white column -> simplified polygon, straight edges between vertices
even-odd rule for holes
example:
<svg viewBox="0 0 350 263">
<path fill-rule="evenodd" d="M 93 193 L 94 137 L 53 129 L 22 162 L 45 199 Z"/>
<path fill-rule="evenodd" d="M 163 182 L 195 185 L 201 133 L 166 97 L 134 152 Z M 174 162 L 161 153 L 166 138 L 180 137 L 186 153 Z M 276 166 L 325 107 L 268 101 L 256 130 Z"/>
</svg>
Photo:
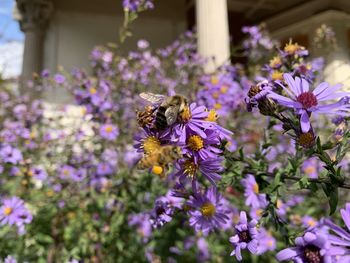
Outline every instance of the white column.
<svg viewBox="0 0 350 263">
<path fill-rule="evenodd" d="M 229 38 L 228 17 L 227 0 L 196 0 L 196 17 L 198 40 L 198 44 L 199 54 L 208 59 L 208 63 L 206 64 L 205 69 L 208 73 L 214 71 L 216 68 L 229 61 L 230 53 Z"/>
<path fill-rule="evenodd" d="M 17 8 L 19 15 L 18 19 L 20 24 L 21 29 L 25 34 L 24 52 L 23 57 L 22 74 L 21 78 L 24 86 L 26 81 L 32 79 L 33 73 L 38 73 L 42 70 L 43 48 L 44 35 L 49 21 L 49 19 L 52 14 L 53 6 L 51 1 L 47 0 L 16 0 L 17 4 Z"/>
</svg>

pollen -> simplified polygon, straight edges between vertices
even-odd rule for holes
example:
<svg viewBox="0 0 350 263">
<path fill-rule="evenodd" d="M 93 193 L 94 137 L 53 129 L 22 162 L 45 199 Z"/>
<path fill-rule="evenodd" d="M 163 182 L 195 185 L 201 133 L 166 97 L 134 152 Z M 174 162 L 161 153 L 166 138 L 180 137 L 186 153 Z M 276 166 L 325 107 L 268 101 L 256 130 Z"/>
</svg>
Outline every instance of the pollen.
<svg viewBox="0 0 350 263">
<path fill-rule="evenodd" d="M 190 149 L 194 151 L 198 151 L 202 149 L 204 145 L 203 139 L 199 136 L 197 135 L 193 135 L 189 137 L 188 141 L 188 145 Z"/>
<path fill-rule="evenodd" d="M 276 56 L 272 58 L 269 63 L 270 67 L 275 69 L 280 67 L 282 63 L 280 56 Z"/>
<path fill-rule="evenodd" d="M 305 148 L 309 148 L 314 144 L 315 138 L 312 132 L 306 132 L 308 133 L 303 133 L 299 135 L 298 139 L 298 143 L 303 147 Z"/>
<path fill-rule="evenodd" d="M 161 144 L 159 140 L 154 136 L 149 136 L 144 140 L 143 145 L 144 152 L 147 154 L 149 154 L 153 152 L 159 148 Z"/>
<path fill-rule="evenodd" d="M 189 176 L 189 177 L 194 178 L 195 175 L 197 170 L 197 165 L 191 160 L 186 160 L 183 165 L 184 167 L 184 173 Z"/>
<path fill-rule="evenodd" d="M 31 177 L 34 175 L 33 171 L 31 170 L 30 169 L 27 173 L 28 176 Z"/>
<path fill-rule="evenodd" d="M 5 207 L 4 210 L 4 214 L 6 215 L 10 215 L 12 213 L 13 209 L 10 207 Z"/>
<path fill-rule="evenodd" d="M 224 94 L 227 93 L 228 89 L 229 89 L 228 86 L 225 85 L 221 86 L 220 91 L 220 92 Z"/>
<path fill-rule="evenodd" d="M 211 109 L 209 112 L 209 113 L 206 119 L 204 120 L 212 122 L 216 122 L 218 118 L 218 114 L 216 113 L 215 109 Z"/>
<path fill-rule="evenodd" d="M 182 120 L 183 121 L 188 122 L 191 118 L 192 117 L 191 112 L 189 107 L 187 105 L 187 108 L 186 106 L 180 116 Z"/>
<path fill-rule="evenodd" d="M 152 174 L 153 173 L 157 175 L 161 175 L 163 171 L 163 168 L 160 166 L 155 166 L 157 165 L 153 166 L 152 170 Z"/>
<path fill-rule="evenodd" d="M 318 104 L 318 102 L 316 96 L 311 92 L 303 92 L 305 93 L 301 93 L 297 98 L 297 101 L 302 104 L 302 105 L 304 109 L 308 109 L 314 106 L 317 106 Z"/>
<path fill-rule="evenodd" d="M 283 78 L 283 73 L 279 71 L 275 70 L 274 72 L 273 70 L 271 77 L 273 81 L 280 80 L 284 79 Z"/>
<path fill-rule="evenodd" d="M 258 194 L 259 192 L 259 186 L 256 182 L 253 186 L 253 190 L 255 194 Z"/>
<path fill-rule="evenodd" d="M 107 125 L 105 128 L 105 130 L 107 133 L 111 133 L 113 131 L 113 127 L 111 125 Z"/>
<path fill-rule="evenodd" d="M 63 170 L 63 175 L 66 176 L 68 176 L 70 173 L 70 171 L 66 169 Z"/>
<path fill-rule="evenodd" d="M 222 104 L 218 103 L 215 103 L 214 106 L 215 109 L 221 109 L 222 108 Z"/>
<path fill-rule="evenodd" d="M 89 93 L 92 95 L 96 94 L 97 92 L 96 88 L 92 87 L 89 89 Z"/>
<path fill-rule="evenodd" d="M 210 217 L 214 216 L 215 212 L 216 214 L 216 209 L 214 205 L 212 203 L 208 202 L 204 204 L 200 209 L 201 212 L 203 216 Z"/>
</svg>

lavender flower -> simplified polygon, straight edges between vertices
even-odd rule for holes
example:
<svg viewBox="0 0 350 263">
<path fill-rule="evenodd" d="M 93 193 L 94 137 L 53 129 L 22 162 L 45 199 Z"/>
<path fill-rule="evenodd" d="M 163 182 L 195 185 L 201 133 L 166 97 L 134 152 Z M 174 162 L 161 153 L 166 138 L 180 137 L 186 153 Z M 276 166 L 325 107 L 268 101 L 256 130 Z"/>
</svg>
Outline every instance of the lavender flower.
<svg viewBox="0 0 350 263">
<path fill-rule="evenodd" d="M 17 263 L 17 261 L 13 256 L 9 255 L 4 259 L 4 263 Z"/>
<path fill-rule="evenodd" d="M 303 133 L 307 133 L 311 128 L 309 117 L 310 113 L 317 113 L 332 114 L 344 116 L 349 114 L 349 106 L 348 99 L 344 98 L 340 99 L 338 102 L 325 105 L 318 105 L 322 101 L 335 99 L 350 95 L 346 92 L 337 92 L 343 85 L 336 85 L 330 88 L 328 83 L 324 82 L 320 84 L 312 91 L 309 90 L 309 84 L 305 79 L 297 77 L 293 78 L 291 74 L 285 73 L 283 77 L 289 88 L 288 88 L 281 84 L 282 89 L 287 93 L 289 97 L 282 96 L 274 92 L 270 91 L 268 97 L 269 97 L 275 100 L 280 104 L 287 107 L 295 109 L 296 112 L 300 117 L 301 128 Z"/>
<path fill-rule="evenodd" d="M 100 130 L 100 134 L 102 138 L 109 140 L 114 140 L 118 137 L 119 133 L 119 129 L 114 125 L 110 124 L 103 124 L 105 125 L 101 125 Z"/>
<path fill-rule="evenodd" d="M 339 251 L 335 248 L 331 247 L 328 238 L 326 234 L 317 231 L 315 232 L 307 232 L 301 237 L 296 238 L 295 243 L 296 247 L 287 248 L 277 253 L 276 257 L 278 261 L 282 261 L 291 260 L 302 263 L 305 262 L 332 262 L 332 256 L 336 256 Z"/>
<path fill-rule="evenodd" d="M 247 177 L 246 178 L 241 180 L 241 182 L 244 187 L 244 195 L 246 198 L 245 203 L 247 206 L 251 206 L 253 208 L 265 208 L 267 204 L 266 195 L 264 194 L 260 194 L 259 191 L 259 186 L 256 181 L 254 176 L 252 175 L 247 175 Z"/>
<path fill-rule="evenodd" d="M 16 164 L 23 159 L 22 152 L 17 149 L 9 145 L 4 145 L 0 150 L 0 155 L 3 161 L 9 163 Z"/>
<path fill-rule="evenodd" d="M 242 261 L 241 250 L 243 249 L 247 249 L 253 254 L 257 254 L 258 252 L 258 232 L 256 227 L 257 223 L 258 222 L 254 219 L 249 222 L 247 220 L 247 216 L 245 212 L 241 210 L 240 215 L 240 219 L 237 225 L 235 226 L 236 234 L 230 238 L 230 242 L 234 245 L 234 249 L 230 255 L 232 256 L 235 255 L 238 261 Z"/>
<path fill-rule="evenodd" d="M 212 186 L 204 193 L 206 194 L 196 193 L 190 197 L 190 200 L 186 203 L 192 208 L 189 212 L 190 216 L 190 225 L 194 227 L 196 231 L 203 231 L 204 234 L 207 234 L 211 231 L 216 228 L 221 228 L 227 221 L 229 219 L 226 214 L 229 212 L 226 206 L 225 200 L 220 193 L 218 193 L 216 188 Z"/>
<path fill-rule="evenodd" d="M 2 201 L 2 205 L 0 208 L 0 224 L 3 225 L 7 224 L 8 225 L 16 225 L 19 227 L 25 224 L 29 224 L 32 220 L 32 216 L 28 209 L 24 206 L 24 201 L 19 198 L 15 196 L 10 198 L 5 199 Z"/>
</svg>

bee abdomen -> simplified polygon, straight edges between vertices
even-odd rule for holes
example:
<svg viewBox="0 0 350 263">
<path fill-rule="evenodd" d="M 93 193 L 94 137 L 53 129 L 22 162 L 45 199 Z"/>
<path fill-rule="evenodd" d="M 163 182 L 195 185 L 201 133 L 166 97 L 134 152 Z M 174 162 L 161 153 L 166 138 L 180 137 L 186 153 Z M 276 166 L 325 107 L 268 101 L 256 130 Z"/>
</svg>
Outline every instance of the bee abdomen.
<svg viewBox="0 0 350 263">
<path fill-rule="evenodd" d="M 162 106 L 160 106 L 157 112 L 156 117 L 155 125 L 157 129 L 164 130 L 168 125 L 167 126 L 167 121 L 165 115 L 166 108 Z"/>
</svg>

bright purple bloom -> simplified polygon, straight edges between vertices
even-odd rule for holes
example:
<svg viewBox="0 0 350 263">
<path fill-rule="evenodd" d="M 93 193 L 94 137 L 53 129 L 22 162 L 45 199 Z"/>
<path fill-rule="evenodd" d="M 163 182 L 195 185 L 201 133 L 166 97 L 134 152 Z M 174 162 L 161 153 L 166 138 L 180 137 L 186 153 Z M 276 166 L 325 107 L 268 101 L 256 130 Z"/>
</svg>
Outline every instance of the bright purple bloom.
<svg viewBox="0 0 350 263">
<path fill-rule="evenodd" d="M 265 253 L 268 251 L 274 251 L 276 248 L 276 239 L 267 231 L 263 228 L 261 228 L 263 227 L 259 228 L 257 239 L 259 240 L 258 249 L 258 250 L 257 254 L 260 255 Z"/>
<path fill-rule="evenodd" d="M 63 180 L 67 180 L 80 181 L 82 180 L 81 176 L 77 170 L 73 167 L 69 165 L 63 165 L 63 166 L 59 168 L 59 178 Z"/>
<path fill-rule="evenodd" d="M 335 233 L 337 235 L 330 234 L 329 239 L 332 245 L 334 245 L 344 250 L 342 254 L 344 258 L 344 261 L 340 260 L 339 262 L 345 263 L 348 262 L 350 255 L 350 203 L 346 203 L 345 209 L 341 209 L 340 212 L 343 220 L 347 229 L 345 229 L 333 223 L 331 220 L 327 219 L 324 220 L 324 224 L 329 227 L 331 231 Z"/>
<path fill-rule="evenodd" d="M 17 263 L 17 260 L 13 257 L 10 255 L 9 255 L 4 259 L 4 263 Z"/>
<path fill-rule="evenodd" d="M 242 260 L 241 249 L 247 249 L 253 254 L 258 254 L 258 232 L 256 226 L 258 221 L 254 219 L 248 222 L 246 212 L 242 211 L 240 213 L 240 219 L 238 223 L 235 227 L 236 233 L 234 236 L 230 237 L 230 241 L 234 247 L 234 249 L 230 255 L 232 256 L 235 255 L 237 260 L 240 261 Z"/>
<path fill-rule="evenodd" d="M 147 242 L 150 237 L 152 233 L 152 226 L 150 220 L 150 215 L 147 213 L 141 213 L 139 214 L 131 215 L 129 218 L 129 225 L 132 226 L 136 226 L 137 228 L 137 233 L 142 237 L 144 242 Z"/>
<path fill-rule="evenodd" d="M 207 234 L 211 231 L 217 228 L 222 228 L 223 226 L 229 219 L 226 214 L 230 211 L 227 209 L 225 200 L 215 187 L 211 186 L 204 194 L 198 192 L 193 194 L 187 204 L 192 208 L 189 212 L 190 218 L 190 225 L 194 227 L 196 231 L 203 231 L 204 234 Z"/>
<path fill-rule="evenodd" d="M 17 149 L 9 145 L 4 145 L 0 150 L 0 155 L 3 161 L 9 163 L 16 164 L 23 159 L 22 152 Z"/>
<path fill-rule="evenodd" d="M 303 173 L 307 175 L 308 177 L 313 178 L 318 178 L 318 176 L 321 165 L 318 159 L 319 158 L 310 158 L 306 160 L 305 160 L 302 165 L 301 169 Z"/>
<path fill-rule="evenodd" d="M 178 171 L 174 176 L 179 176 L 180 182 L 184 182 L 188 180 L 197 180 L 199 171 L 205 178 L 209 180 L 211 184 L 215 186 L 217 181 L 221 179 L 220 172 L 223 171 L 223 165 L 222 167 L 223 158 L 219 157 L 214 158 L 210 158 L 205 160 L 199 159 L 198 158 L 197 162 L 193 159 L 182 159 L 176 164 Z"/>
<path fill-rule="evenodd" d="M 119 129 L 114 125 L 110 124 L 103 124 L 105 125 L 101 125 L 100 130 L 100 134 L 102 138 L 109 140 L 114 140 L 118 137 L 119 133 Z"/>
<path fill-rule="evenodd" d="M 297 77 L 293 78 L 291 74 L 285 74 L 283 76 L 288 88 L 281 84 L 280 85 L 287 94 L 288 97 L 280 95 L 271 91 L 268 96 L 284 106 L 295 109 L 296 112 L 300 117 L 301 128 L 303 133 L 308 132 L 311 128 L 309 117 L 310 113 L 316 113 L 331 114 L 345 116 L 349 115 L 349 108 L 350 106 L 348 100 L 345 96 L 348 96 L 350 93 L 344 92 L 337 92 L 343 87 L 340 84 L 330 87 L 328 83 L 324 82 L 320 84 L 311 92 L 309 88 L 309 84 L 305 79 Z M 328 100 L 338 99 L 341 98 L 338 102 L 324 105 L 319 105 L 319 103 Z"/>
<path fill-rule="evenodd" d="M 60 74 L 56 74 L 54 77 L 55 82 L 60 85 L 61 84 L 63 84 L 64 83 L 66 79 L 64 75 Z"/>
<path fill-rule="evenodd" d="M 276 257 L 278 261 L 286 261 L 293 260 L 294 262 L 301 263 L 317 262 L 332 263 L 332 256 L 338 255 L 339 251 L 335 248 L 331 246 L 327 236 L 327 234 L 315 232 L 307 232 L 301 237 L 296 238 L 295 243 L 296 247 L 287 248 L 277 253 Z"/>
<path fill-rule="evenodd" d="M 96 171 L 97 175 L 102 176 L 108 175 L 113 173 L 114 171 L 110 165 L 110 164 L 103 162 L 99 162 L 101 163 L 98 163 Z"/>
<path fill-rule="evenodd" d="M 252 175 L 247 175 L 247 177 L 246 178 L 241 180 L 241 183 L 244 187 L 244 195 L 246 198 L 245 203 L 247 206 L 251 206 L 253 208 L 265 208 L 267 204 L 266 195 L 267 194 L 260 194 L 259 191 L 259 186 L 256 181 L 254 176 Z"/>
<path fill-rule="evenodd" d="M 25 206 L 23 200 L 15 196 L 10 198 L 5 199 L 2 201 L 2 205 L 0 208 L 0 224 L 3 225 L 7 224 L 8 225 L 16 225 L 19 227 L 25 224 L 29 224 L 32 220 L 32 215 L 29 211 Z"/>
<path fill-rule="evenodd" d="M 46 173 L 45 169 L 44 169 L 40 167 L 33 167 L 29 169 L 28 175 L 33 177 L 35 179 L 40 181 L 44 181 L 47 177 L 47 173 Z"/>
</svg>

